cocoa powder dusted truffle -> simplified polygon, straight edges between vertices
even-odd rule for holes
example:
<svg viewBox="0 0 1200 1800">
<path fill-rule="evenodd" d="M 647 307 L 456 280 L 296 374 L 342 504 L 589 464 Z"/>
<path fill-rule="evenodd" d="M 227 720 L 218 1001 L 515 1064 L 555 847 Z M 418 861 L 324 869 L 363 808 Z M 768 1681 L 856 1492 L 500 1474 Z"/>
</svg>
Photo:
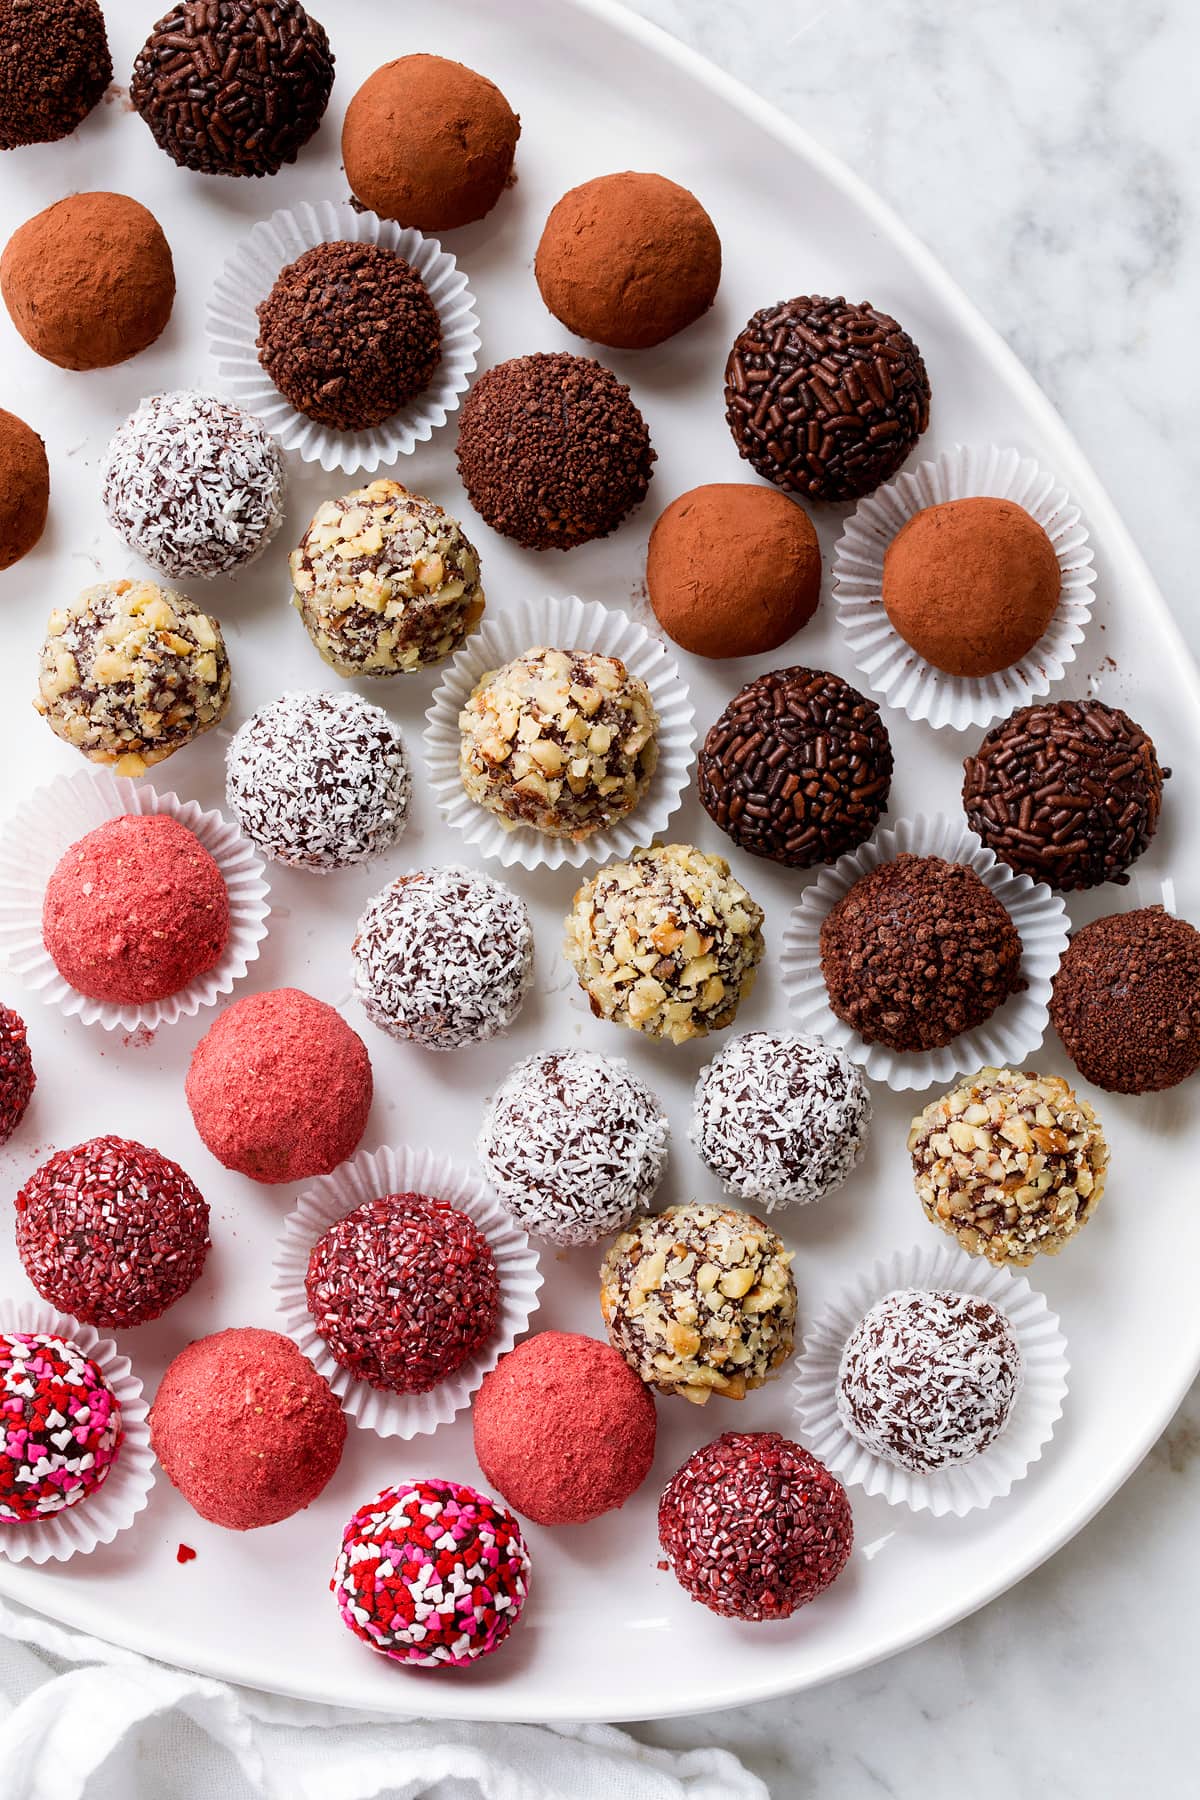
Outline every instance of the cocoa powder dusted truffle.
<svg viewBox="0 0 1200 1800">
<path fill-rule="evenodd" d="M 49 467 L 43 439 L 15 414 L 0 409 L 0 571 L 9 568 L 32 550 L 41 538 L 48 513 L 50 490 Z"/>
<path fill-rule="evenodd" d="M 0 150 L 60 140 L 72 133 L 99 101 L 112 79 L 113 70 L 103 15 L 97 0 L 0 0 Z"/>
<path fill-rule="evenodd" d="M 98 1364 L 70 1340 L 47 1333 L 0 1332 L 0 1533 L 8 1526 L 33 1524 L 86 1500 L 108 1477 L 118 1457 L 124 1434 L 121 1407 Z"/>
<path fill-rule="evenodd" d="M 0 1146 L 12 1136 L 24 1117 L 36 1085 L 36 1078 L 24 1020 L 12 1009 L 0 1002 Z"/>
<path fill-rule="evenodd" d="M 1094 920 L 1074 934 L 1056 974 L 1050 1005 L 1050 1019 L 1076 1068 L 1087 1080 L 1107 1091 L 1140 1094 L 1171 1088 L 1192 1075 L 1200 1065 L 1200 933 L 1189 923 L 1156 906 Z"/>
</svg>

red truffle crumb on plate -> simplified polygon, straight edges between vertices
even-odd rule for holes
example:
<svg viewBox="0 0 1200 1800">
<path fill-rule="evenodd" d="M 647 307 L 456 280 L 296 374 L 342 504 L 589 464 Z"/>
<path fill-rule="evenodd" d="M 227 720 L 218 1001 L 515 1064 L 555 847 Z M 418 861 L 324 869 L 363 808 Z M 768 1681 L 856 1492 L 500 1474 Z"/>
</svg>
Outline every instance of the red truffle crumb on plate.
<svg viewBox="0 0 1200 1800">
<path fill-rule="evenodd" d="M 27 1040 L 25 1022 L 14 1010 L 0 1003 L 0 1144 L 7 1141 L 22 1121 L 36 1085 L 36 1077 Z"/>
</svg>

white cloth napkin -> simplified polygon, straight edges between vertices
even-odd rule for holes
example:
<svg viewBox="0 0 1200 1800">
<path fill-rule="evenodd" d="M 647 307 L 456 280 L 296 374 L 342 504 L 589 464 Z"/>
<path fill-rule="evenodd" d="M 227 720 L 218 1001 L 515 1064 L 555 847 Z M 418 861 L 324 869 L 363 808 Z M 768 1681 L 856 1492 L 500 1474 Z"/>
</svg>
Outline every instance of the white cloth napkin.
<svg viewBox="0 0 1200 1800">
<path fill-rule="evenodd" d="M 61 1628 L 23 1608 L 0 1601 L 0 1800 L 382 1800 L 770 1800 L 765 1785 L 726 1752 L 707 1748 L 678 1755 L 642 1745 L 610 1726 L 548 1727 L 389 1720 L 336 1708 L 316 1708 L 180 1671 Z"/>
</svg>

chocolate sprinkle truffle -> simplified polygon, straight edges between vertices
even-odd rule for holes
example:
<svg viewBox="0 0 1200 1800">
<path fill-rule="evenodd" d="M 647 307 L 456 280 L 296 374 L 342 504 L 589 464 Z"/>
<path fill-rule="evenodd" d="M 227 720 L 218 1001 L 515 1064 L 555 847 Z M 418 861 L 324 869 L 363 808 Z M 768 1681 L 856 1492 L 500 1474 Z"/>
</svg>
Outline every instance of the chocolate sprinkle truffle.
<svg viewBox="0 0 1200 1800">
<path fill-rule="evenodd" d="M 32 550 L 41 538 L 48 514 L 50 491 L 49 466 L 43 439 L 17 416 L 0 408 L 0 571 L 9 568 Z"/>
<path fill-rule="evenodd" d="M 1075 933 L 1059 966 L 1050 1003 L 1050 1018 L 1077 1070 L 1094 1085 L 1111 1092 L 1140 1094 L 1168 1089 L 1189 1078 L 1200 1065 L 1200 933 L 1189 923 L 1155 906 L 1098 919 Z"/>
<path fill-rule="evenodd" d="M 698 762 L 698 792 L 706 812 L 739 848 L 790 867 L 805 868 L 834 860 L 870 837 L 887 805 L 893 767 L 891 743 L 877 705 L 834 673 L 793 666 L 761 675 L 741 689 L 706 735 Z"/>
<path fill-rule="evenodd" d="M 714 1392 L 737 1400 L 772 1377 L 793 1351 L 797 1308 L 796 1286 L 791 1270 L 792 1255 L 770 1228 L 748 1213 L 728 1207 L 695 1203 L 670 1207 L 660 1214 L 639 1214 L 610 1247 L 601 1266 L 601 1308 L 612 1345 L 643 1380 L 658 1391 L 704 1405 Z"/>
<path fill-rule="evenodd" d="M 862 1074 L 841 1050 L 796 1033 L 778 1034 L 756 1031 L 734 1038 L 701 1073 L 696 1084 L 690 1138 L 700 1157 L 726 1190 L 740 1200 L 766 1207 L 816 1202 L 841 1185 L 862 1157 L 871 1118 L 870 1094 Z"/>
<path fill-rule="evenodd" d="M 431 1050 L 450 1051 L 481 1043 L 505 1031 L 518 1014 L 533 977 L 533 930 L 526 904 L 509 888 L 491 877 L 454 865 L 406 873 L 373 898 L 360 918 L 353 946 L 354 991 L 369 1020 L 389 1035 Z"/>
<path fill-rule="evenodd" d="M 377 244 L 339 241 L 318 243 L 280 271 L 267 298 L 257 306 L 259 362 L 282 395 L 298 412 L 336 432 L 363 432 L 392 418 L 428 387 L 441 358 L 442 335 L 439 315 L 418 273 L 394 251 Z"/>
<path fill-rule="evenodd" d="M 820 932 L 821 965 L 832 1011 L 870 1044 L 879 1043 L 898 1053 L 918 1052 L 941 1047 L 985 1022 L 1011 995 L 1023 989 L 1021 940 L 1006 909 L 969 866 L 904 853 L 859 878 L 827 914 Z"/>
<path fill-rule="evenodd" d="M 917 1193 L 928 1220 L 954 1237 L 962 1249 L 998 1265 L 1030 1263 L 1036 1254 L 1057 1254 L 1091 1217 L 1103 1193 L 1109 1156 L 1103 1132 L 1091 1106 L 1076 1096 L 1063 1078 L 987 1067 L 926 1107 L 912 1123 L 907 1142 L 912 1158 Z"/>
<path fill-rule="evenodd" d="M 124 1434 L 120 1405 L 97 1363 L 70 1340 L 46 1333 L 0 1332 L 0 1536 L 6 1526 L 37 1523 L 87 1499 L 108 1477 L 119 1454 Z"/>
<path fill-rule="evenodd" d="M 6 1143 L 23 1120 L 36 1085 L 36 1078 L 24 1020 L 12 1009 L 0 1002 L 0 1145 Z"/>
<path fill-rule="evenodd" d="M 847 1433 L 871 1454 L 912 1473 L 924 1475 L 968 1463 L 988 1448 L 1004 1431 L 1022 1384 L 1022 1357 L 1011 1327 L 1002 1310 L 977 1295 L 907 1288 L 885 1295 L 863 1317 L 844 1346 L 838 1375 L 837 1412 Z"/>
<path fill-rule="evenodd" d="M 966 758 L 962 797 L 968 823 L 1004 864 L 1065 892 L 1109 882 L 1125 883 L 1129 866 L 1146 850 L 1158 827 L 1164 782 L 1171 770 L 1160 767 L 1152 740 L 1125 712 L 1094 698 L 1046 703 L 1020 709 L 985 736 L 976 755 Z"/>
<path fill-rule="evenodd" d="M 178 165 L 200 173 L 234 176 L 271 176 L 295 157 L 320 126 L 333 83 L 334 60 L 325 31 L 296 0 L 181 0 L 157 22 L 135 62 L 129 97 L 159 145 Z"/>
<path fill-rule="evenodd" d="M 848 502 L 867 495 L 897 472 L 929 423 L 930 385 L 919 349 L 894 318 L 866 304 L 804 295 L 758 311 L 735 340 L 725 371 L 726 417 L 741 455 L 766 479 L 787 490 L 819 501 Z"/>
<path fill-rule="evenodd" d="M 57 141 L 71 134 L 101 98 L 112 79 L 113 69 L 103 14 L 96 0 L 0 0 L 0 150 Z"/>
<path fill-rule="evenodd" d="M 237 730 L 226 755 L 226 798 L 244 834 L 271 860 L 296 868 L 322 873 L 364 864 L 388 850 L 404 829 L 412 784 L 403 740 L 386 713 L 351 691 L 341 694 L 291 692 L 261 709 Z"/>
<path fill-rule="evenodd" d="M 646 424 L 631 397 L 629 388 L 598 362 L 564 353 L 538 353 L 498 364 L 477 380 L 463 405 L 457 452 L 459 472 L 473 506 L 493 529 L 531 550 L 567 549 L 610 534 L 645 497 L 655 459 Z"/>
<path fill-rule="evenodd" d="M 531 1056 L 512 1067 L 485 1112 L 476 1147 L 485 1175 L 509 1215 L 526 1230 L 564 1247 L 587 1244 L 622 1228 L 638 1209 L 649 1205 L 666 1169 L 669 1134 L 668 1120 L 657 1097 L 632 1072 L 624 1060 L 582 1050 L 563 1050 Z"/>
</svg>

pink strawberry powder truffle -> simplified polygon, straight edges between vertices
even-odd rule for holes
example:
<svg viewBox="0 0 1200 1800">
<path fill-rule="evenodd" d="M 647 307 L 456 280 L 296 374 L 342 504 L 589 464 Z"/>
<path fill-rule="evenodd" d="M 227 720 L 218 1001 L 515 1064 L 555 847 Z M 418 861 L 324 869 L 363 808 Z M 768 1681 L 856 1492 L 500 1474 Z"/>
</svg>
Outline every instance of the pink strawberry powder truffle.
<svg viewBox="0 0 1200 1800">
<path fill-rule="evenodd" d="M 0 1332 L 0 1528 L 35 1523 L 84 1500 L 106 1480 L 117 1457 L 124 1434 L 119 1404 L 96 1363 L 70 1341 L 48 1333 Z"/>
</svg>

